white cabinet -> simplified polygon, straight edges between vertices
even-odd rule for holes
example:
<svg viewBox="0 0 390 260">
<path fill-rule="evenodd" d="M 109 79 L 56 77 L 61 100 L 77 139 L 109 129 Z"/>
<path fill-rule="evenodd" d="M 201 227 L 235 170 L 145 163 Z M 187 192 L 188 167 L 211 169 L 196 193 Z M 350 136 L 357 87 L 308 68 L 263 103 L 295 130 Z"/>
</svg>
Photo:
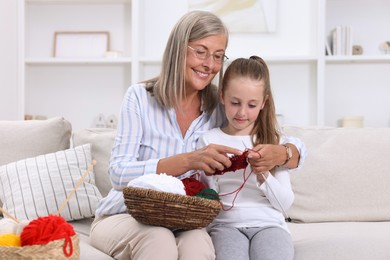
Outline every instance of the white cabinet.
<svg viewBox="0 0 390 260">
<path fill-rule="evenodd" d="M 155 76 L 159 73 L 160 62 L 170 30 L 178 19 L 188 10 L 188 1 L 175 0 L 19 0 L 20 44 L 20 65 L 19 96 L 20 118 L 25 114 L 51 116 L 63 116 L 71 121 L 75 130 L 95 125 L 94 119 L 101 114 L 108 116 L 118 114 L 124 93 L 130 84 Z M 276 33 L 231 33 L 227 53 L 231 60 L 252 55 L 262 56 L 269 64 L 273 89 L 278 113 L 282 115 L 284 124 L 295 125 L 317 125 L 338 126 L 343 116 L 363 115 L 365 126 L 390 126 L 390 54 L 386 55 L 380 52 L 378 47 L 381 42 L 390 41 L 390 2 L 386 0 L 299 0 L 295 1 L 279 0 L 278 5 Z M 110 50 L 120 53 L 118 58 L 56 58 L 52 57 L 55 31 L 110 31 Z M 331 30 L 338 25 L 350 25 L 353 29 L 353 44 L 363 45 L 364 53 L 360 56 L 325 56 L 325 41 Z"/>
</svg>

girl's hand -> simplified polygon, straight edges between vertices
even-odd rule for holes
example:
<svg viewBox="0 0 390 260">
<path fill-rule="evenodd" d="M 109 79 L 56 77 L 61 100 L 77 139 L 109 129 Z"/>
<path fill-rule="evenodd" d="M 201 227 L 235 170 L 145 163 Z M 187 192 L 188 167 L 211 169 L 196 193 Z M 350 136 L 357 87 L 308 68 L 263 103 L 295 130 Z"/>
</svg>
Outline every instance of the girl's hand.
<svg viewBox="0 0 390 260">
<path fill-rule="evenodd" d="M 259 173 L 266 172 L 272 169 L 276 166 L 282 164 L 286 159 L 286 149 L 283 145 L 260 144 L 249 150 L 248 157 L 248 162 L 251 166 L 254 173 Z"/>
<path fill-rule="evenodd" d="M 207 175 L 213 175 L 216 170 L 220 170 L 221 171 L 231 166 L 231 162 L 229 158 L 228 154 L 240 155 L 243 153 L 240 150 L 226 146 L 214 144 L 209 144 L 209 145 L 188 154 L 188 160 L 190 164 L 189 169 L 202 170 Z"/>
</svg>

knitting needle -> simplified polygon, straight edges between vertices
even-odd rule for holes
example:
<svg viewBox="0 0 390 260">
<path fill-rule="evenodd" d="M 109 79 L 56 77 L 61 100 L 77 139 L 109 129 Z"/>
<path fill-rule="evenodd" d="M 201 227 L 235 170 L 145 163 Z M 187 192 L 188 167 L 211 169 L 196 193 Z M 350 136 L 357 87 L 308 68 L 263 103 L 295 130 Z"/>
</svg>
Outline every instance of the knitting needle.
<svg viewBox="0 0 390 260">
<path fill-rule="evenodd" d="M 14 217 L 1 207 L 0 206 L 0 210 L 3 214 L 17 223 L 19 223 L 19 220 L 18 220 Z"/>
<path fill-rule="evenodd" d="M 266 177 L 265 177 L 264 173 L 261 173 L 262 176 L 266 185 L 273 195 L 273 196 L 276 200 L 283 213 L 285 217 L 288 222 L 291 222 L 291 218 L 289 217 L 287 213 L 282 206 L 279 200 L 271 187 L 268 182 Z M 242 143 L 243 143 L 245 148 L 247 149 L 247 148 L 243 140 L 242 139 Z"/>
<path fill-rule="evenodd" d="M 265 173 L 261 173 L 261 174 L 264 179 L 264 183 L 265 181 L 266 185 L 269 189 L 273 195 L 273 196 L 276 200 L 284 215 L 285 219 L 289 222 L 291 222 L 291 219 L 287 213 L 282 206 L 279 200 L 269 184 L 264 174 Z"/>
<path fill-rule="evenodd" d="M 93 167 L 96 163 L 96 160 L 93 160 L 89 166 L 83 174 L 79 180 L 76 185 L 73 189 L 69 194 L 66 199 L 58 210 L 56 214 L 58 217 L 60 214 L 60 213 L 66 205 L 70 199 L 74 194 L 79 186 L 81 185 L 88 174 L 93 168 Z"/>
</svg>

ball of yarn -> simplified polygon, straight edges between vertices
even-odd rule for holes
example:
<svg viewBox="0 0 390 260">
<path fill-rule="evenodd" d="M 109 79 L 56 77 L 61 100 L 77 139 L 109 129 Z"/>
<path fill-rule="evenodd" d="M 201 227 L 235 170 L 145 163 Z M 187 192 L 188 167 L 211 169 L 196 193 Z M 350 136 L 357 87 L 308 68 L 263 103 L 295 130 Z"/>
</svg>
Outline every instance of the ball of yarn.
<svg viewBox="0 0 390 260">
<path fill-rule="evenodd" d="M 130 187 L 135 187 L 160 191 L 183 195 L 186 195 L 183 184 L 178 178 L 168 175 L 165 172 L 160 174 L 149 174 L 138 177 L 129 182 L 127 186 Z"/>
<path fill-rule="evenodd" d="M 73 252 L 73 247 L 71 237 L 75 235 L 75 232 L 72 226 L 62 217 L 53 215 L 50 215 L 46 217 L 40 217 L 37 219 L 33 220 L 26 226 L 24 228 L 21 234 L 21 246 L 42 245 L 47 244 L 52 241 L 60 239 L 65 239 L 64 247 L 64 251 L 65 255 L 70 256 Z M 70 251 L 65 251 L 68 245 L 70 246 Z"/>
<path fill-rule="evenodd" d="M 0 220 L 0 235 L 5 234 L 11 234 L 20 235 L 24 228 L 29 222 L 28 220 L 22 220 L 17 223 L 13 220 L 9 218 L 4 218 Z"/>
<path fill-rule="evenodd" d="M 19 237 L 22 232 L 24 228 L 24 227 L 28 225 L 30 221 L 28 220 L 20 220 L 18 224 L 17 222 L 16 230 L 14 234 L 19 235 Z"/>
<path fill-rule="evenodd" d="M 37 219 L 33 220 L 26 226 L 24 228 L 21 235 L 22 246 L 47 244 L 48 243 L 55 240 L 70 237 L 75 235 L 73 228 L 70 224 L 66 222 L 64 218 L 54 215 L 50 215 L 46 217 L 40 217 Z"/>
<path fill-rule="evenodd" d="M 18 224 L 13 220 L 9 218 L 4 218 L 0 220 L 0 235 L 5 234 L 16 234 L 17 226 Z"/>
<path fill-rule="evenodd" d="M 196 179 L 197 178 L 191 177 L 187 177 L 189 178 L 182 179 L 183 185 L 184 183 L 184 188 L 187 196 L 194 196 L 199 193 L 199 192 L 205 188 L 205 185 L 201 182 Z"/>
<path fill-rule="evenodd" d="M 218 193 L 214 190 L 210 188 L 206 188 L 202 190 L 195 196 L 198 197 L 199 197 L 207 199 L 216 200 L 220 200 Z"/>
<path fill-rule="evenodd" d="M 9 246 L 20 247 L 21 245 L 21 241 L 20 236 L 13 234 L 2 234 L 4 235 L 0 235 L 0 246 Z"/>
</svg>

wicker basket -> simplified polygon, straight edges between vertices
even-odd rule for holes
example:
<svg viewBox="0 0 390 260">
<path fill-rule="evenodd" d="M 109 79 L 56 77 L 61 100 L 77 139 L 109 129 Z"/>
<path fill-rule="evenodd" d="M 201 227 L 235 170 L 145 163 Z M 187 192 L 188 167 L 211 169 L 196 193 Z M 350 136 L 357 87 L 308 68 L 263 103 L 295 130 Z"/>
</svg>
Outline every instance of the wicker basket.
<svg viewBox="0 0 390 260">
<path fill-rule="evenodd" d="M 68 258 L 64 253 L 64 248 L 65 239 L 61 239 L 55 240 L 45 245 L 36 245 L 20 247 L 0 246 L 0 255 L 1 259 L 5 259 L 20 260 L 20 259 L 27 260 L 43 259 L 48 260 L 79 260 L 79 239 L 77 235 L 73 235 L 72 238 L 73 250 L 73 254 Z"/>
<path fill-rule="evenodd" d="M 187 196 L 147 189 L 132 187 L 128 187 L 123 190 L 125 203 L 129 213 L 138 221 L 144 224 L 159 226 L 161 226 L 172 229 L 180 229 L 187 230 L 201 228 L 205 227 L 212 222 L 220 210 L 221 206 L 219 201 L 191 196 Z"/>
</svg>

